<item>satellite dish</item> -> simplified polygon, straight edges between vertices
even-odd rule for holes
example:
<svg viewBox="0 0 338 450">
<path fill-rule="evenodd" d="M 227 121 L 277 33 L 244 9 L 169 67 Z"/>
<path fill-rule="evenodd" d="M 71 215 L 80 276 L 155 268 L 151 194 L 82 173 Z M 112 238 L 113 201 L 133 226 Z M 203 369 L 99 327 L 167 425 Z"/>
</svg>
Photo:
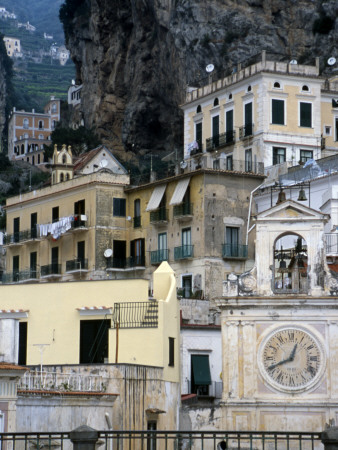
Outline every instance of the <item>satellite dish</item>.
<svg viewBox="0 0 338 450">
<path fill-rule="evenodd" d="M 299 62 L 295 59 L 294 59 L 290 61 L 290 64 L 293 65 L 297 65 L 298 63 Z"/>
<path fill-rule="evenodd" d="M 100 167 L 104 168 L 105 167 L 108 165 L 108 161 L 105 159 L 103 159 L 100 163 Z"/>
<path fill-rule="evenodd" d="M 332 57 L 330 57 L 327 62 L 329 66 L 330 65 L 331 66 L 335 64 L 336 62 L 336 58 Z"/>
<path fill-rule="evenodd" d="M 104 253 L 104 257 L 107 258 L 111 257 L 113 254 L 113 250 L 109 248 L 105 250 Z"/>
<path fill-rule="evenodd" d="M 214 69 L 214 65 L 212 64 L 208 64 L 206 67 L 206 72 L 211 73 Z"/>
<path fill-rule="evenodd" d="M 180 165 L 181 169 L 183 169 L 187 168 L 187 162 L 183 160 L 184 161 L 181 161 Z"/>
</svg>

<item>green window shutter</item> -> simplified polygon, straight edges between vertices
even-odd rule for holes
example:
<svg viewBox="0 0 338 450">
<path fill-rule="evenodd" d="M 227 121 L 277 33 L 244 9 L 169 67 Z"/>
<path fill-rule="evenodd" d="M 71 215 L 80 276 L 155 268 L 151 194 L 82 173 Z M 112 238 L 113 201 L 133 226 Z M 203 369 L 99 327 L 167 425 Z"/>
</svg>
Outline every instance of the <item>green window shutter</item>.
<svg viewBox="0 0 338 450">
<path fill-rule="evenodd" d="M 272 123 L 275 124 L 284 125 L 284 102 L 283 100 L 279 100 L 273 99 L 272 102 Z"/>
<path fill-rule="evenodd" d="M 211 379 L 209 363 L 209 355 L 192 355 L 191 358 L 192 367 L 194 382 L 195 385 L 211 385 Z"/>
<path fill-rule="evenodd" d="M 303 127 L 312 127 L 312 104 L 310 103 L 302 103 L 301 101 L 300 106 L 300 126 Z"/>
</svg>

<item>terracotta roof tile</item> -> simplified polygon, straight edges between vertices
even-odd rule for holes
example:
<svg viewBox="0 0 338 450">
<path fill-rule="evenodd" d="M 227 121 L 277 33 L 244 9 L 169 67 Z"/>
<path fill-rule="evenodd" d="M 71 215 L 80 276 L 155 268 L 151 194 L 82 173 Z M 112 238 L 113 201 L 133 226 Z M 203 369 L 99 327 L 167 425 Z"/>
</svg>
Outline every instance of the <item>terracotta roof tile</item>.
<svg viewBox="0 0 338 450">
<path fill-rule="evenodd" d="M 96 156 L 97 152 L 98 154 L 100 150 L 103 149 L 103 146 L 100 146 L 96 148 L 83 154 L 75 161 L 74 166 L 74 171 L 78 171 L 83 169 L 90 160 Z"/>
<path fill-rule="evenodd" d="M 20 366 L 15 364 L 4 362 L 0 362 L 0 370 L 16 370 L 21 371 L 23 370 L 28 371 L 29 369 L 25 367 Z"/>
<path fill-rule="evenodd" d="M 17 309 L 16 310 L 12 309 L 10 310 L 0 310 L 0 314 L 6 314 L 21 313 L 25 313 L 29 312 L 29 310 Z"/>
</svg>

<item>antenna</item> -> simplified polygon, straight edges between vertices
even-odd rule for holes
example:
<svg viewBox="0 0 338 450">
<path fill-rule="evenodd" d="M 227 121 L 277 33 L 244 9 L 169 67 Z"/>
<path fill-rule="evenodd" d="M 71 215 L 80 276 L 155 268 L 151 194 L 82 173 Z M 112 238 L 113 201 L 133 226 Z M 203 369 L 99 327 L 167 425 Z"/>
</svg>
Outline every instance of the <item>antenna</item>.
<svg viewBox="0 0 338 450">
<path fill-rule="evenodd" d="M 327 61 L 328 65 L 333 66 L 336 62 L 336 58 L 332 57 L 330 57 Z"/>
<path fill-rule="evenodd" d="M 292 59 L 290 62 L 291 65 L 297 65 L 298 63 L 299 62 L 295 59 Z"/>
<path fill-rule="evenodd" d="M 208 64 L 206 67 L 206 71 L 207 73 L 211 73 L 214 69 L 214 65 L 212 64 Z"/>
<path fill-rule="evenodd" d="M 111 257 L 113 254 L 113 250 L 109 248 L 107 248 L 104 252 L 104 257 L 107 258 Z"/>
</svg>

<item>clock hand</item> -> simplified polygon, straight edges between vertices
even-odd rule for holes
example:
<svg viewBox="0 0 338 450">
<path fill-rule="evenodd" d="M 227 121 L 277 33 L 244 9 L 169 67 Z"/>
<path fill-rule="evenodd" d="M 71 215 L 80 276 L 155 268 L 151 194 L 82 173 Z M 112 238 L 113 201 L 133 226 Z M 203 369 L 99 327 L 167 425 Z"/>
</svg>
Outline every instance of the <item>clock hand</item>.
<svg viewBox="0 0 338 450">
<path fill-rule="evenodd" d="M 274 369 L 274 368 L 287 362 L 291 361 L 290 357 L 289 359 L 288 357 L 287 359 L 279 361 L 278 363 L 273 364 L 268 367 L 268 370 Z"/>
<path fill-rule="evenodd" d="M 289 360 L 292 361 L 293 361 L 295 356 L 297 347 L 297 343 L 296 343 L 290 355 Z"/>
</svg>

